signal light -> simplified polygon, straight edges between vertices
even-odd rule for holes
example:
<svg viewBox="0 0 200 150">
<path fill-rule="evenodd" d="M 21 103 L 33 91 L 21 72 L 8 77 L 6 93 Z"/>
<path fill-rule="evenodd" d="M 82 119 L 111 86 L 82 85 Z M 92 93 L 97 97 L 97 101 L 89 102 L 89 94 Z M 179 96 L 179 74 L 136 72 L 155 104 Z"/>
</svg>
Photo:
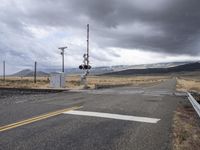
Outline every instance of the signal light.
<svg viewBox="0 0 200 150">
<path fill-rule="evenodd" d="M 86 65 L 84 65 L 84 69 L 88 69 L 88 66 Z"/>
<path fill-rule="evenodd" d="M 81 65 L 80 64 L 79 69 L 83 69 L 83 65 Z"/>
<path fill-rule="evenodd" d="M 86 69 L 91 69 L 91 66 L 89 65 L 81 65 L 80 64 L 79 69 L 88 70 Z"/>
</svg>

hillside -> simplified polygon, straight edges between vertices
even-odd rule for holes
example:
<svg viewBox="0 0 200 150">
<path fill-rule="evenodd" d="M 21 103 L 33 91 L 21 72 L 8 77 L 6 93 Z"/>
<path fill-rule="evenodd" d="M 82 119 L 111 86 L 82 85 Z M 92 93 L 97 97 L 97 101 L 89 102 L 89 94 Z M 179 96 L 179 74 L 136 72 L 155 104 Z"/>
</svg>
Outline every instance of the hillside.
<svg viewBox="0 0 200 150">
<path fill-rule="evenodd" d="M 200 63 L 198 62 L 194 63 L 191 63 L 177 66 L 173 67 L 165 68 L 155 68 L 139 69 L 129 69 L 121 71 L 114 72 L 103 74 L 104 75 L 139 75 L 152 74 L 156 74 L 171 73 L 188 72 L 196 71 L 200 71 Z"/>
<path fill-rule="evenodd" d="M 34 72 L 32 70 L 28 69 L 25 69 L 23 70 L 11 75 L 11 76 L 24 77 L 29 77 L 34 75 Z M 49 74 L 45 72 L 41 71 L 37 71 L 37 76 L 48 76 Z"/>
<path fill-rule="evenodd" d="M 92 66 L 92 69 L 90 71 L 90 75 L 96 75 L 108 73 L 121 71 L 124 70 L 135 69 L 139 69 L 156 68 L 166 68 L 173 67 L 186 64 L 189 63 L 193 63 L 191 62 L 167 62 L 169 63 L 164 63 L 148 64 L 132 65 L 124 65 L 110 66 L 106 66 L 96 67 Z M 65 69 L 65 72 L 67 75 L 72 74 L 83 74 L 84 71 L 79 69 L 78 67 L 76 68 L 69 68 Z M 55 72 L 59 72 L 60 70 L 60 68 L 48 68 L 41 70 L 48 73 Z"/>
</svg>

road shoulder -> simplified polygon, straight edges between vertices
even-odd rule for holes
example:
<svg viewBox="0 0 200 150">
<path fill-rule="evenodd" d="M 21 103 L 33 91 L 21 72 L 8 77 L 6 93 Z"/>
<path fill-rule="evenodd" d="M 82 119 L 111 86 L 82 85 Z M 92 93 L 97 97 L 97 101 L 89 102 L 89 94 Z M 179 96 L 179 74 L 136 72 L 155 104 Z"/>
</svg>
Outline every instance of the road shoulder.
<svg viewBox="0 0 200 150">
<path fill-rule="evenodd" d="M 173 119 L 173 150 L 196 150 L 200 148 L 200 142 L 199 144 L 200 134 L 200 120 L 198 116 L 193 108 L 189 102 L 189 101 L 185 100 L 187 101 L 182 101 L 178 106 Z"/>
</svg>

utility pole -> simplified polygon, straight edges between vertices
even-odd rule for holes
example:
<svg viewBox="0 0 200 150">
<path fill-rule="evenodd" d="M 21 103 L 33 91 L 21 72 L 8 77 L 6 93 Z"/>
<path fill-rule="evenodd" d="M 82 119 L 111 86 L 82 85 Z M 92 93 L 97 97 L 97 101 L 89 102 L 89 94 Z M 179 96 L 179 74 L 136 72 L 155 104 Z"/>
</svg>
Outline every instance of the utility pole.
<svg viewBox="0 0 200 150">
<path fill-rule="evenodd" d="M 5 83 L 5 61 L 3 61 L 3 80 Z"/>
<path fill-rule="evenodd" d="M 36 83 L 37 70 L 37 62 L 35 60 L 34 69 L 34 83 Z"/>
<path fill-rule="evenodd" d="M 64 50 L 68 47 L 58 47 L 60 48 L 57 48 L 61 50 L 62 60 L 62 71 L 64 74 L 64 53 L 65 51 Z"/>
</svg>

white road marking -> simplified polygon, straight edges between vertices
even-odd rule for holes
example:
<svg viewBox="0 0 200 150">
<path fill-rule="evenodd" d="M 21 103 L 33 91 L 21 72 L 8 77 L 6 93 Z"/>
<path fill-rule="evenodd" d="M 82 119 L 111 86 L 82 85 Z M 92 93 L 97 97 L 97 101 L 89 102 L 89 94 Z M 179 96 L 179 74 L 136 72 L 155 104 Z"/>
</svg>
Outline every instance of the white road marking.
<svg viewBox="0 0 200 150">
<path fill-rule="evenodd" d="M 14 102 L 16 103 L 23 103 L 28 101 L 26 100 L 23 100 L 19 101 Z"/>
<path fill-rule="evenodd" d="M 115 119 L 119 120 L 134 121 L 138 122 L 153 123 L 157 123 L 157 122 L 161 120 L 159 119 L 154 118 L 142 117 L 134 116 L 126 115 L 114 114 L 108 113 L 94 112 L 84 111 L 70 110 L 72 111 L 64 112 L 62 113 L 64 114 L 68 114 L 75 115 L 86 116 L 99 117 L 104 118 Z"/>
</svg>

